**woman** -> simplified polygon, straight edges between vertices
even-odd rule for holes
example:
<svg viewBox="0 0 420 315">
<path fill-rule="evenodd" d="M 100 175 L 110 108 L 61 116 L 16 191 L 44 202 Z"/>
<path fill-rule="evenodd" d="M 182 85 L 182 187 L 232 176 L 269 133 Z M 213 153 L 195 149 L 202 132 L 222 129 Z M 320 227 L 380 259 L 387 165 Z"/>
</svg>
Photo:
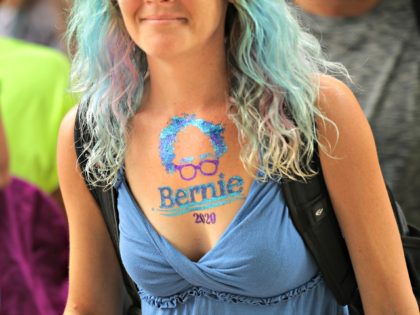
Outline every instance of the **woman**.
<svg viewBox="0 0 420 315">
<path fill-rule="evenodd" d="M 91 185 L 103 180 L 118 190 L 118 202 L 121 256 L 125 267 L 138 286 L 144 314 L 347 314 L 347 309 L 337 304 L 290 220 L 278 183 L 278 177 L 294 178 L 313 174 L 308 164 L 318 142 L 322 166 L 332 200 L 350 251 L 367 314 L 419 314 L 411 289 L 398 233 L 379 167 L 371 131 L 354 96 L 343 83 L 320 73 L 328 71 L 343 73 L 342 67 L 321 59 L 317 42 L 299 28 L 285 1 L 231 1 L 153 0 L 75 1 L 69 31 L 78 48 L 74 57 L 74 76 L 77 80 L 76 89 L 83 94 L 79 109 L 81 119 L 94 139 L 86 169 Z M 77 160 L 73 142 L 74 110 L 62 123 L 58 150 L 59 174 L 69 220 L 71 241 L 70 286 L 66 314 L 121 314 L 123 307 L 122 279 L 114 251 L 99 211 L 76 168 Z"/>
</svg>

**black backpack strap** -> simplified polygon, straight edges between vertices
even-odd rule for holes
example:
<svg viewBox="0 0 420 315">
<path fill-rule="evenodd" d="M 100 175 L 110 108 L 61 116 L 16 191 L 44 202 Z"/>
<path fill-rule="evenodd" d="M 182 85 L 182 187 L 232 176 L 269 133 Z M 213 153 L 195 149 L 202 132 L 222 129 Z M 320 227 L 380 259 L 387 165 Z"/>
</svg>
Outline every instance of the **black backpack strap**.
<svg viewBox="0 0 420 315">
<path fill-rule="evenodd" d="M 306 180 L 297 181 L 283 180 L 281 184 L 285 199 L 292 219 L 294 224 L 317 263 L 327 285 L 340 305 L 349 305 L 352 310 L 352 314 L 363 314 L 355 276 L 346 244 L 343 237 L 332 206 L 322 173 L 318 156 L 315 153 L 312 163 L 314 169 L 318 170 L 318 174 Z"/>
<path fill-rule="evenodd" d="M 339 303 L 343 305 L 349 305 L 351 315 L 363 314 L 363 309 L 357 285 L 349 254 L 333 209 L 325 183 L 318 155 L 315 154 L 312 161 L 312 167 L 319 172 L 308 180 L 295 181 L 283 180 L 281 184 L 285 199 L 294 224 L 317 263 L 327 285 Z M 394 198 L 391 190 L 387 184 L 388 194 L 399 230 L 402 241 L 407 266 L 413 291 L 416 298 L 420 303 L 420 229 L 408 224 L 403 212 Z"/>
<path fill-rule="evenodd" d="M 416 19 L 419 33 L 420 33 L 420 0 L 412 0 L 412 3 Z"/>
<path fill-rule="evenodd" d="M 117 203 L 117 192 L 114 188 L 108 189 L 104 189 L 98 186 L 93 187 L 87 182 L 86 177 L 85 168 L 89 152 L 86 146 L 90 141 L 89 134 L 85 131 L 82 132 L 82 128 L 80 120 L 80 114 L 78 109 L 76 116 L 74 132 L 74 141 L 79 164 L 83 177 L 88 188 L 99 207 L 105 222 L 115 250 L 122 273 L 125 286 L 130 299 L 130 305 L 126 313 L 128 315 L 140 314 L 141 304 L 138 294 L 137 288 L 135 284 L 127 273 L 122 263 L 119 247 L 119 235 Z"/>
</svg>

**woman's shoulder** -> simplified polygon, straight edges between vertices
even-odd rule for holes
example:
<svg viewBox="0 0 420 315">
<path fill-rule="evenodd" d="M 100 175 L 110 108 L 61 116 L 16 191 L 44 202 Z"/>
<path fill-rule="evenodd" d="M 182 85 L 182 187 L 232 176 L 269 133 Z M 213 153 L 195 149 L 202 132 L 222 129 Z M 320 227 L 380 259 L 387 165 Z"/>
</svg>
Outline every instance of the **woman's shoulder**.
<svg viewBox="0 0 420 315">
<path fill-rule="evenodd" d="M 351 134 L 352 130 L 358 128 L 362 125 L 366 127 L 366 131 L 370 132 L 367 120 L 360 104 L 351 89 L 343 82 L 331 76 L 325 75 L 319 75 L 319 90 L 317 102 L 317 106 L 323 115 L 327 120 L 332 121 L 337 129 L 332 132 L 328 132 L 336 128 L 327 127 L 325 128 L 319 128 L 319 131 L 331 139 L 331 135 L 337 136 L 336 131 L 341 135 L 347 134 Z M 318 124 L 320 126 L 332 125 L 330 124 Z"/>
<path fill-rule="evenodd" d="M 341 119 L 349 118 L 347 114 L 354 114 L 358 113 L 358 115 L 364 116 L 363 112 L 359 103 L 349 86 L 342 81 L 329 75 L 319 75 L 319 92 L 317 102 L 318 108 L 330 119 L 334 118 Z"/>
<path fill-rule="evenodd" d="M 327 170 L 329 165 L 338 163 L 343 168 L 349 169 L 358 163 L 363 161 L 369 153 L 374 161 L 376 154 L 376 149 L 371 128 L 361 106 L 356 97 L 348 86 L 343 82 L 330 76 L 322 75 L 319 80 L 319 91 L 317 105 L 322 115 L 317 122 L 319 140 L 327 151 L 323 152 L 328 156 L 336 158 L 331 159 L 327 158 L 323 159 L 323 169 Z"/>
<path fill-rule="evenodd" d="M 78 104 L 76 105 L 68 111 L 62 120 L 60 126 L 58 133 L 58 142 L 57 149 L 59 154 L 60 149 L 64 148 L 64 151 L 74 150 L 74 130 L 77 113 Z"/>
</svg>

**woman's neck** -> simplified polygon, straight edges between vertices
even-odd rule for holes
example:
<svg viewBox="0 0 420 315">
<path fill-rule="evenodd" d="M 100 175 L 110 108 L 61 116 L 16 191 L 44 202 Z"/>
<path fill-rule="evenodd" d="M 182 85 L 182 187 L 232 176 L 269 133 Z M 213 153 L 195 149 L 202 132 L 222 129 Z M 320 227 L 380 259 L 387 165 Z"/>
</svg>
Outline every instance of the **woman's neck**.
<svg viewBox="0 0 420 315">
<path fill-rule="evenodd" d="M 210 108 L 218 108 L 225 106 L 228 96 L 228 77 L 226 65 L 226 59 L 224 49 L 219 49 L 217 54 L 210 54 L 206 52 L 192 54 L 188 57 L 184 56 L 171 61 L 151 58 L 148 58 L 149 70 L 149 78 L 143 103 L 142 109 L 145 110 L 159 111 L 167 115 L 178 114 L 184 112 L 200 112 Z"/>
<path fill-rule="evenodd" d="M 349 17 L 360 16 L 374 8 L 381 0 L 293 0 L 296 4 L 309 13 L 321 16 L 332 17 Z"/>
</svg>

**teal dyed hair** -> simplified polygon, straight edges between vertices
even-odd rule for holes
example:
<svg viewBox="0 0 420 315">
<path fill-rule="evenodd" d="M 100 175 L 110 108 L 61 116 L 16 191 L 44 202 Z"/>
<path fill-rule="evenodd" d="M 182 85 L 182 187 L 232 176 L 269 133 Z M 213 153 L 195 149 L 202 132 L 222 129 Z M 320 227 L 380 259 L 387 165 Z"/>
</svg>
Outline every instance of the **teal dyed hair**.
<svg viewBox="0 0 420 315">
<path fill-rule="evenodd" d="M 229 4 L 226 21 L 226 47 L 230 88 L 229 116 L 239 130 L 242 147 L 241 159 L 247 169 L 253 174 L 256 160 L 261 148 L 262 155 L 260 166 L 264 179 L 280 176 L 292 178 L 310 176 L 314 171 L 308 166 L 317 144 L 315 121 L 317 117 L 325 119 L 315 105 L 319 91 L 319 73 L 335 73 L 348 74 L 342 65 L 326 61 L 323 57 L 318 41 L 300 27 L 291 7 L 283 0 L 234 0 Z M 77 47 L 73 59 L 72 77 L 75 91 L 83 95 L 79 110 L 92 141 L 86 171 L 93 185 L 103 179 L 108 187 L 115 182 L 117 172 L 123 162 L 126 146 L 127 124 L 136 112 L 141 101 L 147 69 L 146 56 L 132 41 L 126 31 L 115 1 L 105 0 L 75 0 L 68 28 L 69 41 Z"/>
</svg>

